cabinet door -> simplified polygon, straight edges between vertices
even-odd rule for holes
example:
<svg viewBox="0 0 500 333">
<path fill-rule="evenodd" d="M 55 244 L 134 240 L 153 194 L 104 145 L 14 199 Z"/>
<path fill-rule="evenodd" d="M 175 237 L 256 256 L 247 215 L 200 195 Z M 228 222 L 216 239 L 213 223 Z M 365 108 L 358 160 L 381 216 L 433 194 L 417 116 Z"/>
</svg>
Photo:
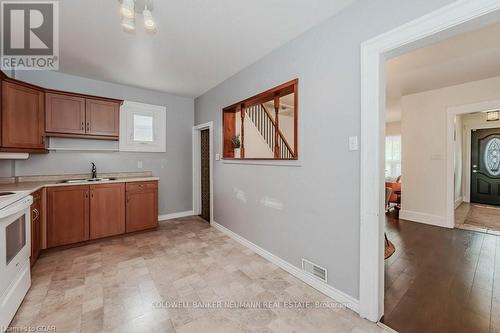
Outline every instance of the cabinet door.
<svg viewBox="0 0 500 333">
<path fill-rule="evenodd" d="M 84 241 L 89 239 L 89 185 L 83 185 L 81 186 L 70 186 L 52 187 L 47 189 L 47 246 L 52 247 Z"/>
<path fill-rule="evenodd" d="M 121 234 L 125 233 L 125 184 L 104 184 L 100 185 L 90 185 L 90 239 L 94 239 Z"/>
<path fill-rule="evenodd" d="M 120 107 L 119 103 L 92 99 L 86 99 L 86 134 L 92 135 L 113 136 L 119 137 L 119 113 Z"/>
<path fill-rule="evenodd" d="M 6 148 L 45 149 L 44 121 L 44 95 L 42 91 L 27 87 L 19 84 L 3 81 L 2 84 L 2 146 Z"/>
<path fill-rule="evenodd" d="M 79 134 L 85 134 L 85 98 L 60 94 L 47 93 L 45 97 L 45 102 L 46 108 L 45 112 L 46 116 L 46 131 L 56 133 Z"/>
<path fill-rule="evenodd" d="M 126 232 L 130 232 L 148 229 L 156 227 L 158 223 L 158 191 L 157 186 L 152 187 L 150 182 L 141 184 L 133 183 L 134 184 L 127 184 L 126 203 Z M 138 189 L 139 185 L 143 185 L 143 187 Z M 134 188 L 131 190 L 128 188 Z"/>
<path fill-rule="evenodd" d="M 38 191 L 33 194 L 33 203 L 31 206 L 31 256 L 30 261 L 32 267 L 40 255 L 41 249 L 41 191 Z"/>
</svg>

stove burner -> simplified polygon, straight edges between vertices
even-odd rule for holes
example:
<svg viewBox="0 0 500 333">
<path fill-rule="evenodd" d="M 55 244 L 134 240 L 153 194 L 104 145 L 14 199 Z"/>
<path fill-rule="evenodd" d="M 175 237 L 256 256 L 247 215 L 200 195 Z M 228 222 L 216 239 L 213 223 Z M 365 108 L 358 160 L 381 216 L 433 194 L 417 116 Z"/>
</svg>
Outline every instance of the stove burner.
<svg viewBox="0 0 500 333">
<path fill-rule="evenodd" d="M 0 192 L 0 197 L 12 195 L 16 194 L 13 192 Z"/>
</svg>

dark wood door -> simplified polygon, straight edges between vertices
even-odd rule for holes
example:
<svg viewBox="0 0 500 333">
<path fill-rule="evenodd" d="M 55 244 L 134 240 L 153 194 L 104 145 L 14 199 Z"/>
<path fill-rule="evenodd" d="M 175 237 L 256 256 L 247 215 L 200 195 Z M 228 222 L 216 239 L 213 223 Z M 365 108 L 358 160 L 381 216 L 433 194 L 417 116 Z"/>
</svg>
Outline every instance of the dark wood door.
<svg viewBox="0 0 500 333">
<path fill-rule="evenodd" d="M 130 232 L 144 230 L 154 228 L 158 225 L 158 186 L 157 182 L 146 182 L 142 183 L 126 183 L 126 232 Z"/>
<path fill-rule="evenodd" d="M 120 107 L 119 103 L 90 99 L 86 98 L 86 133 L 90 135 L 111 136 L 119 136 L 119 113 Z"/>
<path fill-rule="evenodd" d="M 80 185 L 78 186 L 71 186 L 51 187 L 47 189 L 47 246 L 52 247 L 89 240 L 89 185 Z"/>
<path fill-rule="evenodd" d="M 85 134 L 85 98 L 61 94 L 46 93 L 45 98 L 46 132 L 74 134 Z"/>
<path fill-rule="evenodd" d="M 495 129 L 473 130 L 471 144 L 471 190 L 470 196 L 471 202 L 485 204 L 496 205 L 500 205 L 500 128 Z"/>
<path fill-rule="evenodd" d="M 201 213 L 200 217 L 209 222 L 210 222 L 210 149 L 209 130 L 201 130 L 201 147 L 200 151 L 201 165 Z"/>
<path fill-rule="evenodd" d="M 32 268 L 39 256 L 41 251 L 41 218 L 42 214 L 41 207 L 42 207 L 41 202 L 41 191 L 33 192 L 33 203 L 31 206 L 31 254 L 30 261 Z"/>
<path fill-rule="evenodd" d="M 91 185 L 90 188 L 90 225 L 89 229 L 90 235 L 90 239 L 94 239 L 121 234 L 125 233 L 125 184 L 121 183 L 122 184 L 113 184 Z"/>
<path fill-rule="evenodd" d="M 3 81 L 2 84 L 2 146 L 6 148 L 41 149 L 45 149 L 44 120 L 44 94 L 42 91 L 19 84 Z"/>
</svg>

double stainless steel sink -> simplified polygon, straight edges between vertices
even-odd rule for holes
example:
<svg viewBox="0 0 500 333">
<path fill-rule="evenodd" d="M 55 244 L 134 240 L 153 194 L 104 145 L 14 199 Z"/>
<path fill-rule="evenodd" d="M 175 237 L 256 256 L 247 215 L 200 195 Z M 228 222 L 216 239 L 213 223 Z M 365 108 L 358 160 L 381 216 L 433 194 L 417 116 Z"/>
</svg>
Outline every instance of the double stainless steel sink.
<svg viewBox="0 0 500 333">
<path fill-rule="evenodd" d="M 60 183 L 80 183 L 93 182 L 112 181 L 118 179 L 116 178 L 90 178 L 88 179 L 69 179 L 60 181 Z"/>
</svg>

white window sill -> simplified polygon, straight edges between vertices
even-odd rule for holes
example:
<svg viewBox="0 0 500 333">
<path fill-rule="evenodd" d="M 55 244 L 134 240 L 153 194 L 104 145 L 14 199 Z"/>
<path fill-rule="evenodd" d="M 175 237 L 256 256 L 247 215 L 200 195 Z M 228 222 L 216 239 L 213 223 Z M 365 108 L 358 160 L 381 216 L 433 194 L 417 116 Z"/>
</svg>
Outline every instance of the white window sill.
<svg viewBox="0 0 500 333">
<path fill-rule="evenodd" d="M 222 159 L 221 161 L 225 164 L 248 165 L 274 166 L 285 167 L 302 167 L 302 162 L 299 160 L 254 160 L 234 159 Z"/>
</svg>

